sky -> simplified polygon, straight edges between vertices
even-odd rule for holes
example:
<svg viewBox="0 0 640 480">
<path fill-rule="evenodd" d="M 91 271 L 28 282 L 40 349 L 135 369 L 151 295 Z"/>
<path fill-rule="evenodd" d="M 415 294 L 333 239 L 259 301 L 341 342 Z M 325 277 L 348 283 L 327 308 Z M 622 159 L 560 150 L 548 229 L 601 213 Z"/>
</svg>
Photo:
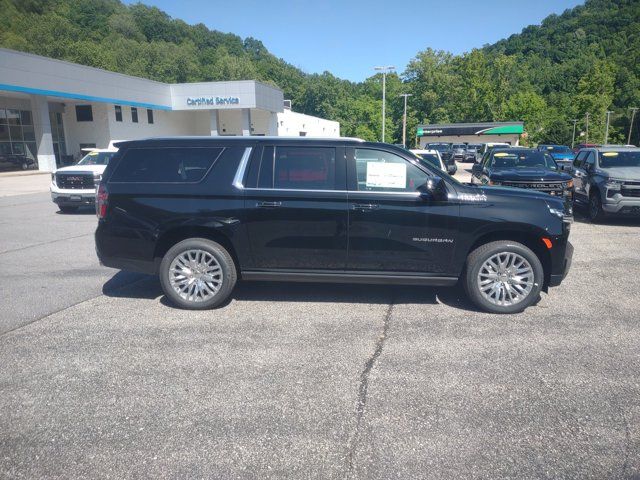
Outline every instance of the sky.
<svg viewBox="0 0 640 480">
<path fill-rule="evenodd" d="M 565 9 L 581 4 L 584 0 L 385 0 L 321 0 L 312 2 L 296 0 L 141 0 L 144 4 L 156 6 L 175 18 L 179 18 L 190 24 L 202 23 L 211 29 L 259 39 L 270 52 L 308 73 L 320 73 L 328 71 L 339 77 L 354 81 L 361 81 L 374 74 L 374 66 L 393 65 L 400 74 L 419 51 L 429 48 L 460 54 L 518 33 L 526 26 L 539 23 L 551 13 L 561 14 Z M 124 0 L 131 5 L 139 0 Z"/>
</svg>

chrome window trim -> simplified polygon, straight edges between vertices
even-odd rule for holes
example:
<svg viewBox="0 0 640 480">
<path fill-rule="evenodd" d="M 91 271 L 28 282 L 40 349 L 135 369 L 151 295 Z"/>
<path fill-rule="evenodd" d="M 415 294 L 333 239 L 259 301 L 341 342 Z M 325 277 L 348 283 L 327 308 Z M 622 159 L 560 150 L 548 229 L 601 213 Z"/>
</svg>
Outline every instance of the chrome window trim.
<svg viewBox="0 0 640 480">
<path fill-rule="evenodd" d="M 252 147 L 246 147 L 233 180 L 233 186 L 239 189 L 244 189 L 243 181 L 250 156 L 252 151 Z"/>
<path fill-rule="evenodd" d="M 347 193 L 387 195 L 395 195 L 415 197 L 421 196 L 419 192 L 387 192 L 371 191 L 349 190 L 324 190 L 302 189 L 287 189 L 265 188 L 243 187 L 238 187 L 244 190 L 251 191 L 287 192 L 317 193 Z"/>
</svg>

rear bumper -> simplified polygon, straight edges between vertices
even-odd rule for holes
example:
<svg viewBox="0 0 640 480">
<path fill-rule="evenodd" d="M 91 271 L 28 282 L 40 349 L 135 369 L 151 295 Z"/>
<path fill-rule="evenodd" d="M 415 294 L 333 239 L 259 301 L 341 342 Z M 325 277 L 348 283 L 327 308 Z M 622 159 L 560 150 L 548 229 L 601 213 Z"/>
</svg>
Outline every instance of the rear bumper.
<svg viewBox="0 0 640 480">
<path fill-rule="evenodd" d="M 94 235 L 95 241 L 95 251 L 101 265 L 112 268 L 148 274 L 156 274 L 158 270 L 160 259 L 156 258 L 151 259 L 129 258 L 117 256 L 114 253 L 119 245 L 128 240 L 111 236 L 106 226 L 100 221 Z"/>
<path fill-rule="evenodd" d="M 560 285 L 567 275 L 571 266 L 574 249 L 573 245 L 567 241 L 565 248 L 564 255 L 555 260 L 549 280 L 549 286 L 554 287 Z"/>
</svg>

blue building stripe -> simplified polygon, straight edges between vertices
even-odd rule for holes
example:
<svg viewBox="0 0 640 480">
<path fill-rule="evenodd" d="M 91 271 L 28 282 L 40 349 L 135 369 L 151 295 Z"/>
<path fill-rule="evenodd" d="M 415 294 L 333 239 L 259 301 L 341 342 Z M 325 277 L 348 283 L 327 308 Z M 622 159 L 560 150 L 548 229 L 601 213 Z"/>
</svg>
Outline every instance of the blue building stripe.
<svg viewBox="0 0 640 480">
<path fill-rule="evenodd" d="M 5 84 L 0 84 L 0 90 L 19 92 L 38 95 L 53 96 L 72 99 L 96 102 L 107 103 L 160 110 L 173 110 L 170 106 L 152 104 L 148 103 L 134 102 L 123 100 L 104 97 L 93 96 L 71 93 L 52 90 L 48 90 L 25 87 Z"/>
</svg>

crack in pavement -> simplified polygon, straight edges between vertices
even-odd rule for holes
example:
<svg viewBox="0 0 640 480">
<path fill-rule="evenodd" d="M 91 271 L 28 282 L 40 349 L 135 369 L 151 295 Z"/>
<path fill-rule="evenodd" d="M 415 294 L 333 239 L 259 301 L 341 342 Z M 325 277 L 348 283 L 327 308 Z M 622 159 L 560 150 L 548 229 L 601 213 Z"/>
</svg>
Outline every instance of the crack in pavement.
<svg viewBox="0 0 640 480">
<path fill-rule="evenodd" d="M 382 353 L 389 329 L 391 317 L 394 305 L 394 301 L 392 297 L 383 320 L 383 328 L 381 333 L 376 341 L 374 352 L 365 363 L 365 366 L 360 375 L 360 382 L 356 406 L 356 423 L 353 434 L 350 441 L 346 459 L 347 467 L 346 478 L 352 478 L 354 465 L 353 462 L 359 440 L 361 425 L 365 410 L 369 383 L 369 375 L 381 353 Z"/>
<path fill-rule="evenodd" d="M 17 248 L 8 250 L 0 251 L 0 255 L 11 253 L 41 246 L 48 245 L 54 243 L 75 239 L 83 237 L 95 235 L 91 232 L 74 236 L 57 239 L 52 240 L 40 243 Z"/>
</svg>

